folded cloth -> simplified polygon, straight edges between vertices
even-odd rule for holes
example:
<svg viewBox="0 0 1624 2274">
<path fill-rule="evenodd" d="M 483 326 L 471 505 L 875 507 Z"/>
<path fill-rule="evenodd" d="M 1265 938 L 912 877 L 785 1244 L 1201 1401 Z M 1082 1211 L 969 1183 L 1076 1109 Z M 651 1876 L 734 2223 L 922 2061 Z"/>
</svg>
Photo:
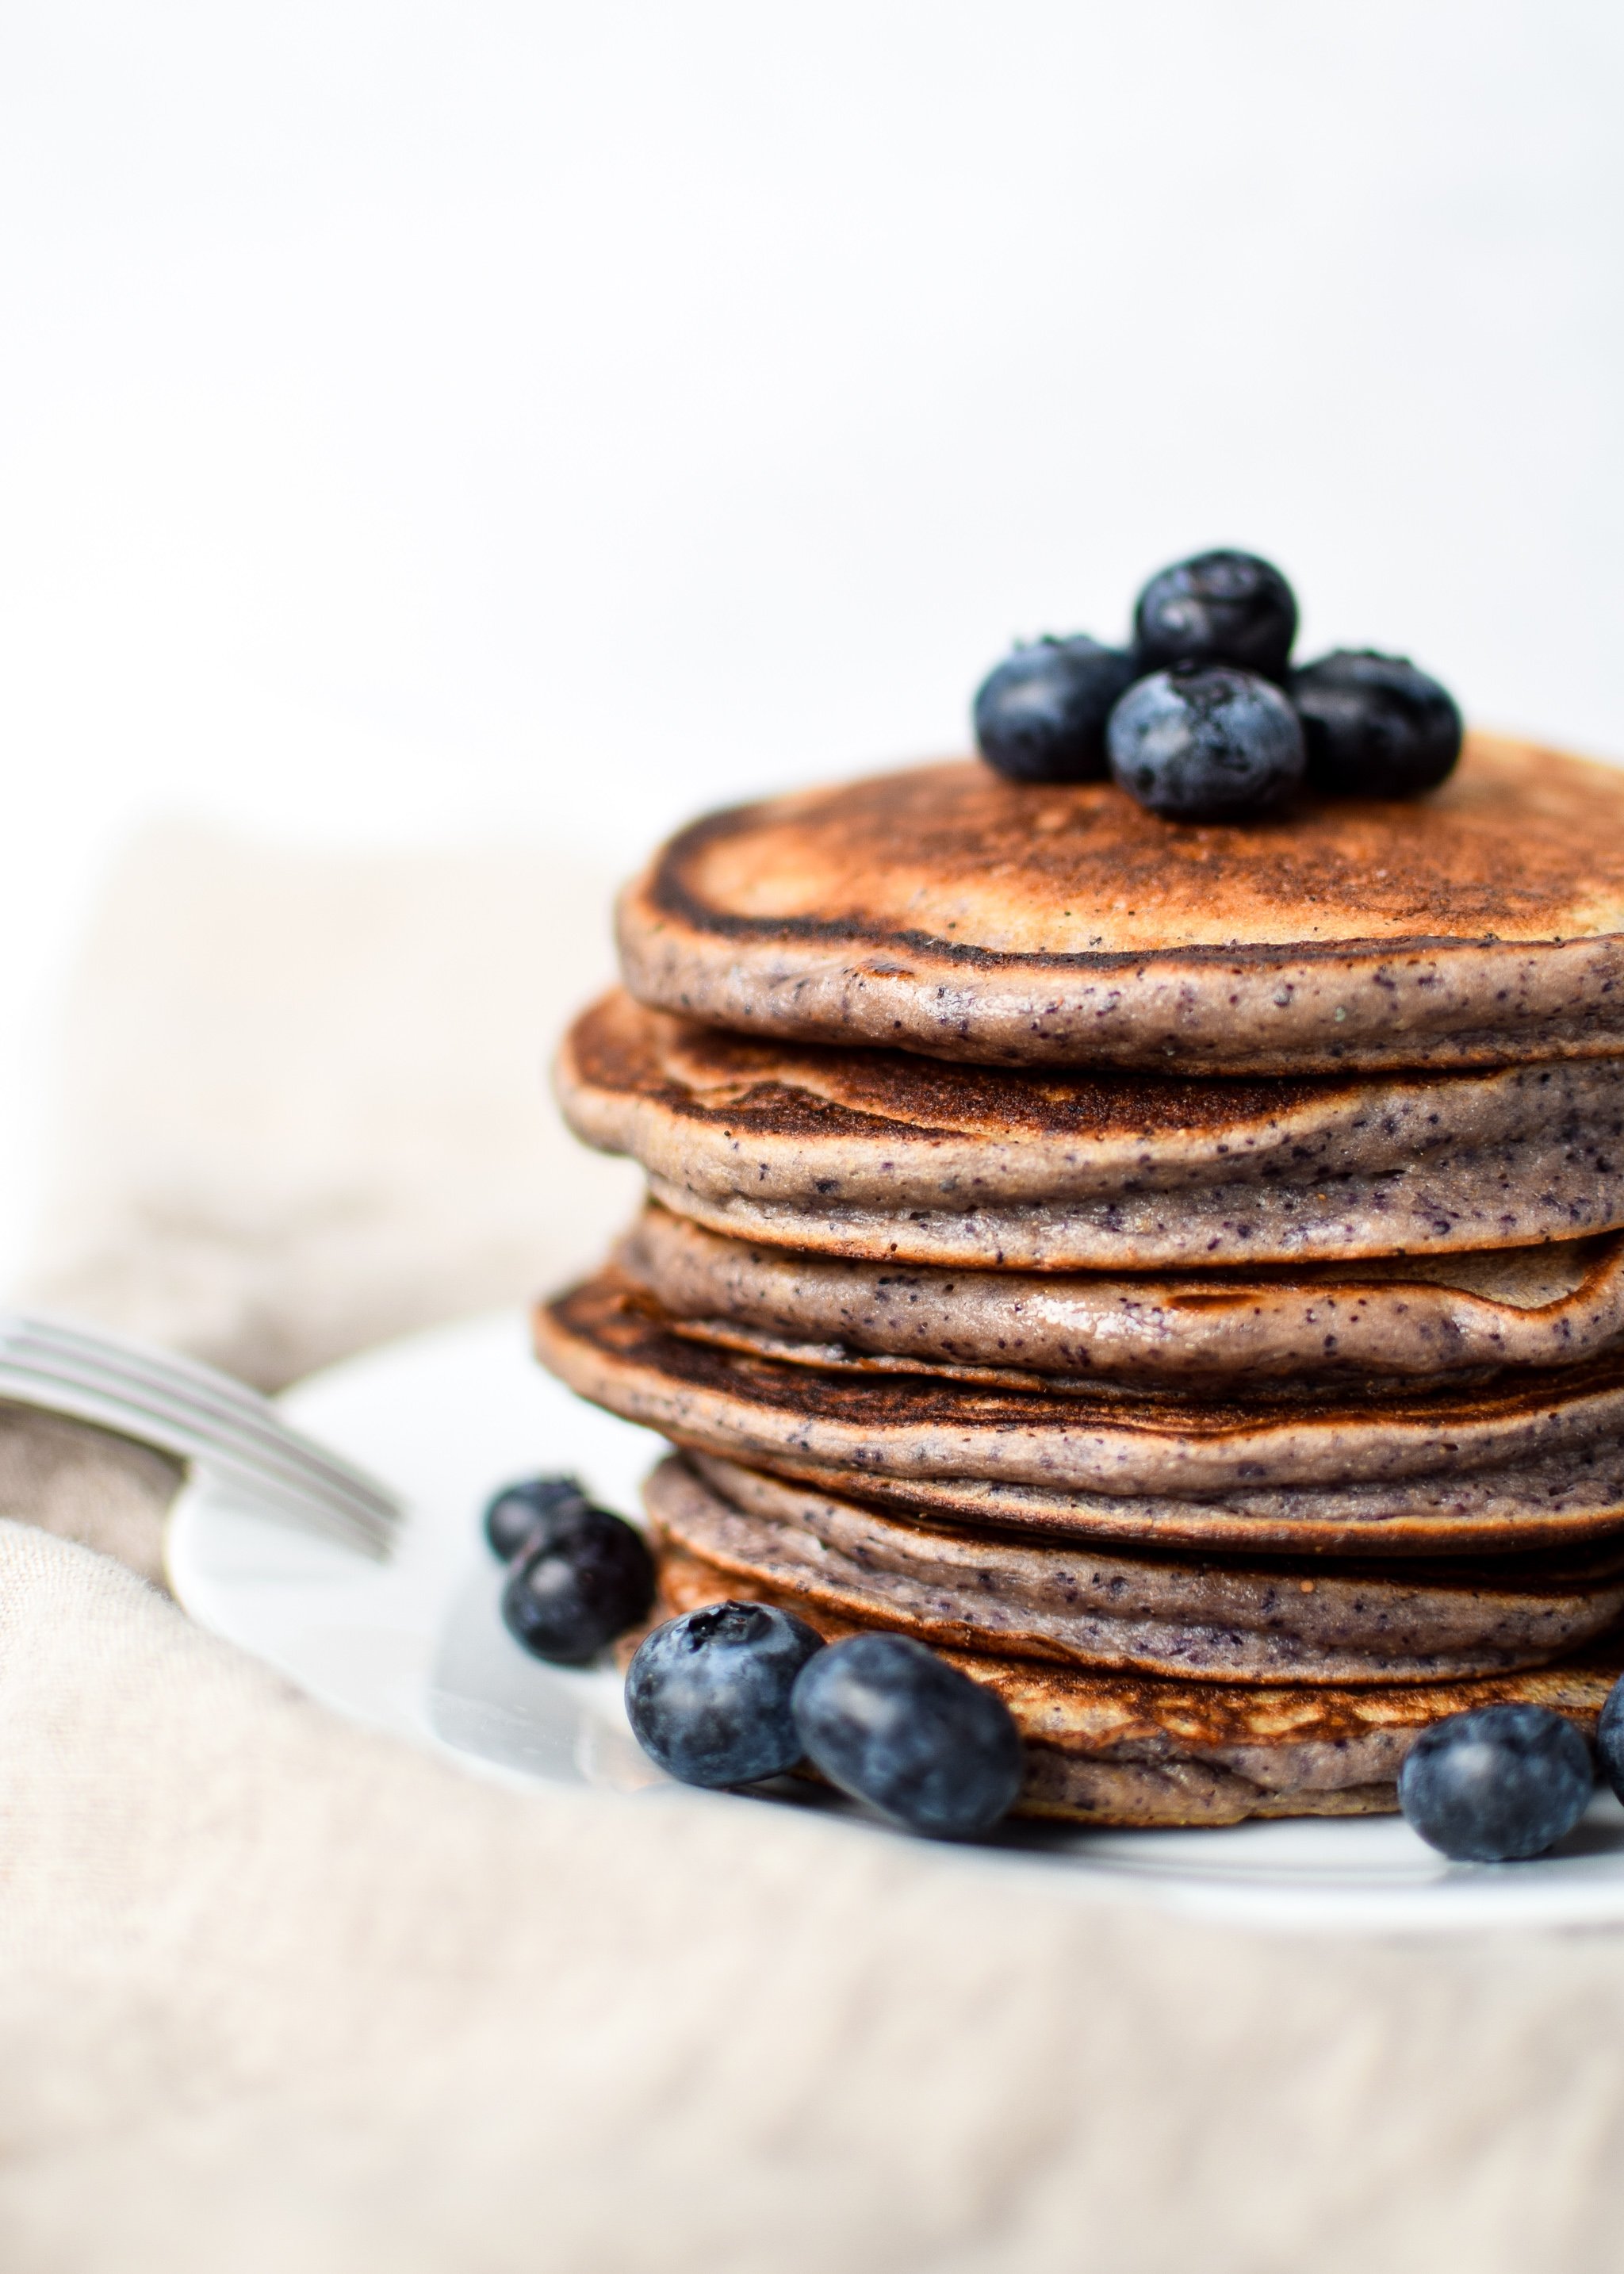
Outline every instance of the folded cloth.
<svg viewBox="0 0 1624 2274">
<path fill-rule="evenodd" d="M 1617 1937 L 1272 1939 L 1079 1898 L 1020 1863 L 973 1860 L 756 1801 L 512 1793 L 333 1721 L 104 1557 L 0 1523 L 0 2250 L 7 2273 L 530 2274 L 536 2267 L 703 2274 L 1203 2269 L 1207 2274 L 1608 2267 L 1615 2257 L 1624 2121 L 1624 1966 Z"/>
<path fill-rule="evenodd" d="M 142 1577 L 162 1585 L 162 1519 L 181 1479 L 178 1466 L 153 1449 L 35 1410 L 0 1404 L 0 1510 L 117 1559 Z"/>
<path fill-rule="evenodd" d="M 1612 2265 L 1624 2205 L 1624 1934 L 1268 1937 L 1095 1897 L 1019 1861 L 961 1855 L 758 1801 L 513 1790 L 344 1725 L 187 1621 L 132 1571 L 154 1571 L 168 1465 L 69 1424 L 0 1414 L 0 1506 L 31 1524 L 0 1523 L 0 2255 L 6 2274 L 369 2274 L 945 2270 L 944 2274 L 1408 2272 L 1583 2274 Z M 553 1138 L 536 1080 L 538 1033 L 587 985 L 585 885 L 542 854 L 309 860 L 169 834 L 136 849 L 115 885 L 70 1018 L 63 1178 L 31 1290 L 273 1381 L 379 1334 L 521 1294 L 586 1259 L 631 1195 Z"/>
</svg>

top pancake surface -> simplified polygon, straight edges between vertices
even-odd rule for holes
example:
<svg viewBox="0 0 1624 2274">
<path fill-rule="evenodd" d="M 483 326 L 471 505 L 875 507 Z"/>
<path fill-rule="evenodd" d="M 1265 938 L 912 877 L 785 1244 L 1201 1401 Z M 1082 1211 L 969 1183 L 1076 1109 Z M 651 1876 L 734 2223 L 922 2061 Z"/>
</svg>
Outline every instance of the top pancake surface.
<svg viewBox="0 0 1624 2274">
<path fill-rule="evenodd" d="M 1157 819 L 1110 785 L 1018 786 L 974 761 L 918 767 L 708 817 L 675 838 L 622 900 L 620 937 L 628 986 L 645 1002 L 737 1029 L 810 1040 L 865 1042 L 994 1064 L 1090 1063 L 1164 1066 L 1172 1057 L 1207 1072 L 1284 1073 L 1426 1065 L 1492 1065 L 1616 1050 L 1624 1039 L 1624 776 L 1600 765 L 1477 734 L 1444 789 L 1422 801 L 1306 802 L 1274 822 L 1188 827 Z"/>
</svg>

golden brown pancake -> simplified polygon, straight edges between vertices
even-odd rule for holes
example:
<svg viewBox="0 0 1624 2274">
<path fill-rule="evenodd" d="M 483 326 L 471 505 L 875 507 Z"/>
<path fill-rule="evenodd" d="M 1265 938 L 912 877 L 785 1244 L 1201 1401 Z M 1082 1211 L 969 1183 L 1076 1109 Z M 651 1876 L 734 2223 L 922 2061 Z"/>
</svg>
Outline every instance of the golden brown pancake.
<svg viewBox="0 0 1624 2274">
<path fill-rule="evenodd" d="M 1509 1374 L 1480 1389 L 1354 1402 L 1331 1392 L 1289 1405 L 1192 1398 L 1169 1392 L 1128 1397 L 1093 1386 L 1027 1392 L 798 1366 L 696 1343 L 673 1333 L 641 1290 L 608 1270 L 535 1312 L 537 1354 L 574 1389 L 617 1413 L 705 1450 L 781 1471 L 788 1460 L 906 1483 L 968 1479 L 1109 1497 L 1223 1498 L 1245 1490 L 1380 1485 L 1507 1470 L 1564 1458 L 1603 1464 L 1624 1432 L 1624 1356 L 1558 1371 Z"/>
<path fill-rule="evenodd" d="M 1624 1236 L 1449 1256 L 1187 1275 L 1036 1274 L 921 1268 L 809 1254 L 719 1236 L 658 1206 L 647 1207 L 615 1249 L 615 1264 L 651 1295 L 678 1331 L 808 1365 L 856 1364 L 876 1370 L 955 1371 L 962 1378 L 1034 1387 L 1041 1376 L 1190 1387 L 1413 1378 L 1423 1384 L 1490 1368 L 1575 1365 L 1614 1347 L 1624 1334 Z"/>
<path fill-rule="evenodd" d="M 1624 1659 L 1624 1645 L 1607 1641 L 1549 1668 L 1447 1683 L 1344 1686 L 1246 1685 L 1086 1671 L 988 1653 L 942 1653 L 1004 1698 L 1024 1738 L 1026 1773 L 1015 1813 L 1101 1826 L 1221 1826 L 1254 1818 L 1392 1812 L 1398 1770 L 1417 1735 L 1449 1715 L 1498 1703 L 1534 1703 L 1563 1714 L 1590 1736 Z M 667 1545 L 659 1554 L 661 1608 L 665 1616 L 726 1600 L 778 1600 L 773 1591 Z M 863 1630 L 859 1623 L 814 1608 L 808 1621 L 831 1641 Z"/>
<path fill-rule="evenodd" d="M 719 1569 L 771 1585 L 783 1599 L 909 1634 L 932 1645 L 1033 1656 L 1064 1663 L 1234 1682 L 1342 1683 L 1449 1680 L 1551 1662 L 1608 1631 L 1624 1613 L 1624 1540 L 1557 1555 L 1447 1564 L 1341 1564 L 1277 1558 L 1242 1563 L 1041 1542 L 883 1517 L 850 1499 L 810 1491 L 736 1465 L 700 1456 L 662 1462 L 644 1488 L 655 1532 Z"/>
<path fill-rule="evenodd" d="M 643 1009 L 615 993 L 579 1019 L 559 1056 L 557 1082 L 567 1118 L 587 1142 L 635 1156 L 670 1209 L 726 1235 L 858 1259 L 976 1269 L 1178 1269 L 1491 1249 L 1591 1234 L 1624 1225 L 1624 1057 L 1481 1073 L 1259 1081 L 1110 1073 L 1045 1074 L 944 1065 L 895 1051 L 840 1050 L 747 1041 Z"/>
<path fill-rule="evenodd" d="M 1192 826 L 1158 819 L 1109 784 L 1011 784 L 974 761 L 918 767 L 711 816 L 680 833 L 623 896 L 618 927 L 625 982 L 643 1002 L 748 1034 L 838 1043 L 868 1043 L 989 1065 L 1100 1065 L 1247 1073 L 1507 1064 L 1614 1052 L 1624 1045 L 1624 779 L 1607 768 L 1477 734 L 1443 789 L 1417 802 L 1306 802 L 1275 821 Z"/>
</svg>

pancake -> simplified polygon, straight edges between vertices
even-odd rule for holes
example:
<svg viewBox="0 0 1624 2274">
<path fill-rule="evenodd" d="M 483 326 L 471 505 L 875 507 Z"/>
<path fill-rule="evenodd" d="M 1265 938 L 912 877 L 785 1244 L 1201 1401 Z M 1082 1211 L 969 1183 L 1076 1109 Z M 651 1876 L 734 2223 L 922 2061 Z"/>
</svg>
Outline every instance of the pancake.
<svg viewBox="0 0 1624 2274">
<path fill-rule="evenodd" d="M 1192 1268 L 1491 1249 L 1598 1233 L 1624 1226 L 1624 1057 L 1476 1073 L 1259 1082 L 1104 1073 L 1043 1076 L 934 1064 L 900 1052 L 762 1045 L 650 1013 L 612 994 L 578 1020 L 557 1062 L 558 1093 L 572 1128 L 590 1144 L 635 1156 L 670 1209 L 727 1236 L 875 1261 L 1027 1269 Z"/>
<path fill-rule="evenodd" d="M 1624 1660 L 1624 1645 L 1608 1641 L 1548 1668 L 1447 1683 L 1345 1686 L 1247 1685 L 1085 1671 L 1003 1655 L 947 1652 L 943 1656 L 1004 1698 L 1024 1739 L 1026 1769 L 1015 1814 L 1101 1826 L 1222 1826 L 1249 1818 L 1393 1812 L 1398 1769 L 1417 1735 L 1448 1715 L 1497 1703 L 1533 1703 L 1564 1714 L 1590 1736 Z M 668 1546 L 659 1555 L 661 1610 L 665 1616 L 726 1600 L 778 1600 L 776 1592 Z M 864 1630 L 859 1623 L 815 1610 L 808 1621 L 831 1641 Z"/>
<path fill-rule="evenodd" d="M 1500 1469 L 1335 1487 L 1236 1489 L 1192 1500 L 1162 1495 L 1124 1495 L 972 1478 L 895 1478 L 808 1460 L 793 1449 L 749 1457 L 779 1476 L 901 1515 L 978 1529 L 989 1527 L 1064 1540 L 1105 1541 L 1170 1550 L 1245 1555 L 1277 1554 L 1393 1558 L 1537 1552 L 1608 1536 L 1624 1529 L 1624 1446 L 1605 1438 L 1594 1446 Z"/>
<path fill-rule="evenodd" d="M 1576 1365 L 1615 1346 L 1624 1336 L 1624 1235 L 1482 1254 L 1170 1277 L 957 1271 L 810 1255 L 718 1236 L 656 1205 L 645 1209 L 615 1250 L 615 1264 L 651 1296 L 680 1331 L 804 1364 L 957 1369 L 962 1377 L 1029 1382 L 1043 1376 L 1172 1385 L 1458 1378 L 1477 1369 Z"/>
<path fill-rule="evenodd" d="M 722 1462 L 670 1458 L 658 1467 L 644 1490 L 655 1533 L 726 1571 L 771 1585 L 783 1598 L 953 1648 L 989 1650 L 1072 1664 L 1236 1682 L 1338 1683 L 1450 1680 L 1546 1663 L 1598 1638 L 1624 1615 L 1624 1540 L 1556 1557 L 1498 1559 L 1487 1565 L 1321 1566 L 1299 1559 L 1243 1565 L 935 1530 Z"/>
<path fill-rule="evenodd" d="M 1624 1356 L 1565 1369 L 1506 1375 L 1484 1389 L 1429 1397 L 1396 1391 L 1386 1402 L 1350 1403 L 1329 1395 L 1285 1407 L 1148 1393 L 1130 1397 L 1094 1386 L 1035 1392 L 801 1367 L 698 1344 L 673 1333 L 639 1289 L 608 1270 L 535 1312 L 536 1349 L 544 1364 L 587 1398 L 688 1445 L 776 1469 L 789 1458 L 899 1481 L 975 1479 L 1104 1495 L 1198 1499 L 1246 1489 L 1344 1486 L 1500 1471 L 1613 1449 L 1624 1427 Z"/>
<path fill-rule="evenodd" d="M 1111 784 L 1011 784 L 974 761 L 918 767 L 709 816 L 677 835 L 621 898 L 618 932 L 626 984 L 644 1003 L 739 1031 L 809 1041 L 872 1043 L 989 1065 L 1104 1065 L 1278 1074 L 1353 1068 L 1492 1065 L 1617 1051 L 1624 1041 L 1624 780 L 1605 767 L 1475 734 L 1450 781 L 1425 800 L 1305 802 L 1269 823 L 1192 826 L 1154 817 Z"/>
</svg>

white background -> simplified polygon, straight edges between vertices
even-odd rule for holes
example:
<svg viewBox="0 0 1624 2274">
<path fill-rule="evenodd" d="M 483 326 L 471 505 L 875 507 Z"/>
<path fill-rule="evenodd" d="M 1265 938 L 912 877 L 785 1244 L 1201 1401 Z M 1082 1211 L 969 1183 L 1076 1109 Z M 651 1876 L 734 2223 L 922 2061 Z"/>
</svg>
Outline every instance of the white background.
<svg viewBox="0 0 1624 2274">
<path fill-rule="evenodd" d="M 53 1003 L 101 872 L 143 815 L 183 809 L 316 843 L 544 834 L 620 867 L 682 813 L 734 794 L 959 746 L 972 685 L 1015 632 L 1122 629 L 1137 582 L 1169 556 L 1221 541 L 1274 554 L 1299 586 L 1306 641 L 1407 650 L 1447 681 L 1476 719 L 1623 755 L 1624 14 L 1603 0 L 529 0 L 526 5 L 350 0 L 6 0 L 0 43 L 0 1270 L 15 1260 L 40 1168 L 40 1107 Z"/>
</svg>

